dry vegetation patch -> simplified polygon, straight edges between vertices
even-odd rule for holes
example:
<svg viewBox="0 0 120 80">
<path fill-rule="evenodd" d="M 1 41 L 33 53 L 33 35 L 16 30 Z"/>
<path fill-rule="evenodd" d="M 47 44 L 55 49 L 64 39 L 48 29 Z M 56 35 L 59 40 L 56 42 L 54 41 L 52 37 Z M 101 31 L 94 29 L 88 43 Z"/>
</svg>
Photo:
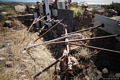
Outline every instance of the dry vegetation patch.
<svg viewBox="0 0 120 80">
<path fill-rule="evenodd" d="M 30 76 L 32 76 L 33 77 L 36 73 L 40 71 L 44 68 L 46 67 L 53 62 L 53 59 L 50 52 L 49 51 L 46 46 L 42 45 L 34 48 L 29 49 L 27 52 L 23 53 L 24 48 L 29 46 L 33 45 L 33 41 L 38 37 L 36 33 L 26 33 L 27 28 L 19 23 L 19 21 L 14 21 L 17 23 L 14 23 L 16 27 L 16 29 L 12 28 L 2 27 L 0 27 L 0 53 L 1 57 L 5 58 L 5 62 L 3 66 L 0 67 L 3 70 L 0 70 L 4 73 L 0 73 L 0 79 L 5 80 L 22 80 L 26 79 L 28 80 L 30 79 L 27 74 L 26 71 L 29 72 Z M 53 74 L 53 70 L 52 68 L 47 72 L 49 73 L 43 73 L 41 77 L 38 79 L 43 78 L 45 78 L 41 80 L 46 80 L 50 79 L 50 77 L 52 78 L 51 74 Z M 44 41 L 42 40 L 37 40 L 39 41 L 35 44 L 39 43 L 41 43 Z M 23 27 L 18 29 L 17 28 L 17 27 Z M 25 36 L 26 35 L 28 36 Z"/>
</svg>

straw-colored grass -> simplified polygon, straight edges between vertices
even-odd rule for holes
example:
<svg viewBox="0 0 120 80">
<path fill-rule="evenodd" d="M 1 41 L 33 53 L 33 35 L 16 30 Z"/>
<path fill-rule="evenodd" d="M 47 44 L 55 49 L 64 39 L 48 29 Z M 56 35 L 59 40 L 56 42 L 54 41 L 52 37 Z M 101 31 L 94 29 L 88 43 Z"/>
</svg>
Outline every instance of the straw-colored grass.
<svg viewBox="0 0 120 80">
<path fill-rule="evenodd" d="M 23 53 L 24 48 L 28 47 L 29 46 L 34 45 L 33 41 L 37 38 L 38 38 L 37 34 L 35 33 L 30 33 L 30 32 L 28 33 L 26 32 L 27 28 L 25 27 L 23 27 L 19 30 L 15 30 L 11 28 L 4 28 L 2 27 L 0 31 L 0 41 L 1 41 L 0 43 L 1 45 L 6 44 L 6 47 L 4 48 L 7 48 L 5 52 L 12 54 L 13 54 L 14 62 L 14 71 L 11 71 L 16 74 L 12 75 L 10 79 L 8 80 L 21 79 L 23 80 L 29 78 L 27 77 L 22 77 L 25 76 L 26 76 L 25 71 L 27 70 L 30 74 L 33 77 L 36 73 L 40 71 L 49 65 L 53 62 L 53 57 L 52 57 L 50 52 L 45 45 L 43 45 L 29 49 L 28 52 Z M 44 76 L 40 76 L 39 79 L 40 80 L 42 79 L 40 78 L 45 78 L 41 80 L 51 80 L 52 80 L 52 76 L 49 75 L 52 75 L 54 70 L 52 68 L 46 73 L 41 74 Z M 17 25 L 17 24 L 22 26 L 20 22 L 16 20 L 14 24 Z M 42 40 L 38 40 L 36 43 L 36 44 L 44 42 Z M 3 80 L 5 80 L 3 76 L 3 79 L 1 78 Z M 29 55 L 28 53 L 29 51 Z M 22 72 L 22 75 L 21 74 Z"/>
</svg>

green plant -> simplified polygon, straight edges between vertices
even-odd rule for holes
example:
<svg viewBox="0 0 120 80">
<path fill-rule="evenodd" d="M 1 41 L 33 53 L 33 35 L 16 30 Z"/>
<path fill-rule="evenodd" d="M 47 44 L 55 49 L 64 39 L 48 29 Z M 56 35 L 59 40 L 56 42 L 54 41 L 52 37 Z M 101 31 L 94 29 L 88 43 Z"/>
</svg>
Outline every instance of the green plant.
<svg viewBox="0 0 120 80">
<path fill-rule="evenodd" d="M 80 7 L 75 8 L 77 7 L 71 7 L 68 9 L 73 10 L 74 14 L 73 16 L 75 17 L 82 13 L 82 8 Z"/>
</svg>

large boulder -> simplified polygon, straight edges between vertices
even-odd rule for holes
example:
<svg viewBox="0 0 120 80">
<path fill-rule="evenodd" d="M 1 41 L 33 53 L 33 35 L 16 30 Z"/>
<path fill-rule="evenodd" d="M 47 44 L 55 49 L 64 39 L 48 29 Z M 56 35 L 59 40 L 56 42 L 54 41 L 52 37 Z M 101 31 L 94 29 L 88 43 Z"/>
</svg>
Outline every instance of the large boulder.
<svg viewBox="0 0 120 80">
<path fill-rule="evenodd" d="M 14 6 L 16 12 L 19 12 L 24 13 L 25 11 L 25 7 L 20 5 L 15 5 L 17 6 Z"/>
</svg>

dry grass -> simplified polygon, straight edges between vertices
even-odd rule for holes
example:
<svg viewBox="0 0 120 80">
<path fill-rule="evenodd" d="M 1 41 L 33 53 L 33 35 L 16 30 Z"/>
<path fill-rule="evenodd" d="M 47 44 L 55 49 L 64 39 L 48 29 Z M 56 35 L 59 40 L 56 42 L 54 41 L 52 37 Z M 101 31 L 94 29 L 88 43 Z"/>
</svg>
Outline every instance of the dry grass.
<svg viewBox="0 0 120 80">
<path fill-rule="evenodd" d="M 28 52 L 23 53 L 24 48 L 28 47 L 29 46 L 33 45 L 33 41 L 37 38 L 38 38 L 37 34 L 35 33 L 26 33 L 27 28 L 23 27 L 19 30 L 15 30 L 11 28 L 5 28 L 1 27 L 0 32 L 0 42 L 1 46 L 5 44 L 6 45 L 5 48 L 7 48 L 5 52 L 10 53 L 8 54 L 13 54 L 14 61 L 13 61 L 14 63 L 13 70 L 10 71 L 13 72 L 13 75 L 8 74 L 7 79 L 9 75 L 10 76 L 12 77 L 8 80 L 13 80 L 17 79 L 21 80 L 28 79 L 28 78 L 25 73 L 26 69 L 29 72 L 32 77 L 38 72 L 45 68 L 46 67 L 51 64 L 52 61 L 53 63 L 53 59 L 50 52 L 47 48 L 47 47 L 43 45 L 33 48 L 29 49 L 29 55 Z M 50 75 L 52 75 L 54 70 L 53 69 L 52 67 L 48 72 L 43 73 L 41 77 L 40 75 L 38 80 L 49 80 L 47 79 L 52 80 L 52 76 Z M 22 26 L 20 22 L 16 20 L 14 24 L 17 25 Z M 35 44 L 43 42 L 42 40 L 38 40 Z M 7 69 L 7 67 L 5 70 L 6 73 Z M 3 79 L 1 78 L 3 80 L 5 80 L 3 76 Z M 25 36 L 26 35 L 28 36 Z M 6 79 L 6 76 L 5 77 Z"/>
<path fill-rule="evenodd" d="M 2 48 L 6 48 L 4 52 L 13 55 L 13 67 L 11 68 L 6 67 L 2 67 L 2 71 L 0 73 L 0 79 L 3 80 L 26 80 L 24 79 L 30 80 L 28 76 L 26 75 L 25 71 L 27 71 L 29 72 L 31 77 L 35 76 L 34 75 L 48 66 L 53 62 L 53 57 L 50 55 L 52 55 L 45 45 L 43 45 L 33 48 L 29 49 L 28 52 L 23 53 L 24 48 L 28 47 L 29 46 L 33 45 L 33 41 L 38 37 L 36 33 L 26 33 L 27 28 L 24 27 L 21 23 L 21 22 L 15 19 L 14 18 L 14 23 L 12 28 L 2 27 L 4 23 L 4 22 L 7 18 L 8 17 L 4 16 L 4 19 L 2 23 L 0 23 L 0 51 Z M 52 67 L 46 72 L 45 72 L 38 77 L 38 80 L 53 80 L 52 77 L 53 77 L 54 67 Z M 36 44 L 44 42 L 42 40 L 38 40 L 36 43 Z M 7 13 L 14 14 L 14 12 L 12 11 Z M 14 29 L 14 26 L 16 26 L 16 29 Z M 19 29 L 18 28 L 18 27 L 23 27 Z M 28 36 L 25 36 L 26 35 Z"/>
<path fill-rule="evenodd" d="M 7 80 L 8 76 L 8 74 L 3 74 L 2 70 L 0 70 L 0 79 L 5 80 Z"/>
</svg>

